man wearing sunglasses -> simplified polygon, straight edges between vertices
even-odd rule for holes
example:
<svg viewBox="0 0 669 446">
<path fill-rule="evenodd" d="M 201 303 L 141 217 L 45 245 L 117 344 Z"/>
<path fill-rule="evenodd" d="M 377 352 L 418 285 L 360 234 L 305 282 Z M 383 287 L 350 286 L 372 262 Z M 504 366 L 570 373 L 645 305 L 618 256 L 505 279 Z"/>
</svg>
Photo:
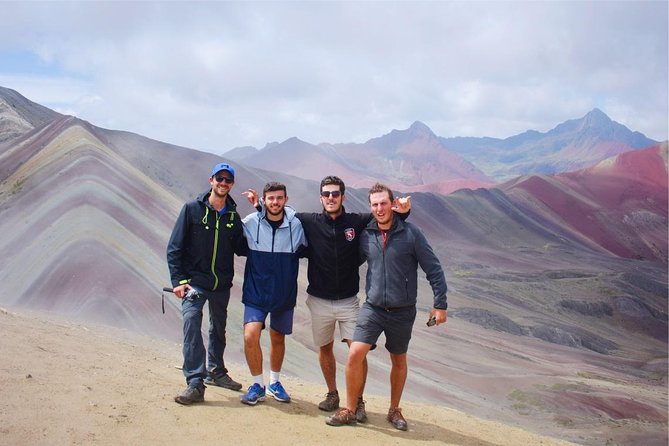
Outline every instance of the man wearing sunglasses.
<svg viewBox="0 0 669 446">
<path fill-rule="evenodd" d="M 319 347 L 319 362 L 328 390 L 324 400 L 320 402 L 319 409 L 326 411 L 333 411 L 339 408 L 340 401 L 336 378 L 336 359 L 334 353 L 334 335 L 338 324 L 342 342 L 346 342 L 350 346 L 355 328 L 360 305 L 358 296 L 359 286 L 359 237 L 363 230 L 373 219 L 372 213 L 347 213 L 343 205 L 346 198 L 344 181 L 336 176 L 327 176 L 320 182 L 320 199 L 323 209 L 322 213 L 296 213 L 302 224 L 309 244 L 308 253 L 308 272 L 307 305 L 310 310 L 314 343 Z M 395 200 L 394 209 L 403 220 L 407 217 L 411 206 L 410 197 Z M 356 408 L 356 419 L 363 424 L 367 419 L 364 400 L 361 391 Z M 257 194 L 250 188 L 245 193 L 252 205 L 257 206 Z M 365 377 L 367 364 L 365 360 Z"/>
<path fill-rule="evenodd" d="M 182 300 L 182 309 L 184 340 L 183 345 L 183 371 L 188 387 L 175 398 L 176 402 L 185 405 L 204 401 L 205 383 L 239 391 L 243 387 L 229 376 L 223 358 L 226 342 L 227 309 L 234 272 L 233 254 L 247 256 L 248 248 L 244 235 L 242 222 L 237 212 L 235 202 L 228 192 L 234 187 L 235 171 L 229 164 L 220 163 L 213 167 L 209 181 L 211 188 L 183 206 L 173 229 L 167 248 L 167 258 L 174 294 Z M 201 329 L 205 300 L 209 305 L 209 334 L 208 349 L 205 350 Z"/>
</svg>

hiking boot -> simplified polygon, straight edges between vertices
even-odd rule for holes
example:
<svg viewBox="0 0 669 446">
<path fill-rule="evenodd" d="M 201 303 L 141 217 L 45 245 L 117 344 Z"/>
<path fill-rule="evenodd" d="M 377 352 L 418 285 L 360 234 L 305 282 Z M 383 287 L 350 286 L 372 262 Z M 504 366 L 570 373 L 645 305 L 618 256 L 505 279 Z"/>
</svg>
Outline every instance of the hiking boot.
<svg viewBox="0 0 669 446">
<path fill-rule="evenodd" d="M 216 376 L 210 375 L 205 378 L 204 383 L 208 385 L 212 385 L 225 388 L 230 390 L 237 391 L 241 390 L 242 384 L 235 381 L 226 373 L 221 375 Z"/>
<path fill-rule="evenodd" d="M 321 401 L 318 406 L 320 410 L 327 411 L 333 411 L 339 408 L 339 404 L 340 400 L 337 389 L 333 391 L 329 392 L 325 395 L 325 400 Z"/>
<path fill-rule="evenodd" d="M 189 405 L 193 403 L 203 402 L 204 398 L 205 386 L 201 386 L 197 387 L 193 387 L 189 386 L 180 394 L 173 399 L 178 403 L 184 405 Z"/>
<path fill-rule="evenodd" d="M 361 423 L 365 423 L 368 420 L 365 408 L 365 402 L 361 395 L 358 399 L 358 400 L 356 408 L 355 415 L 357 422 Z"/>
<path fill-rule="evenodd" d="M 291 399 L 289 395 L 283 387 L 281 383 L 278 381 L 269 385 L 267 389 L 267 393 L 271 396 L 277 401 L 289 403 Z"/>
<path fill-rule="evenodd" d="M 255 383 L 249 387 L 247 393 L 241 396 L 240 400 L 244 404 L 250 405 L 254 405 L 258 402 L 265 401 L 265 387 Z"/>
<path fill-rule="evenodd" d="M 387 419 L 396 429 L 404 431 L 408 430 L 408 425 L 401 412 L 401 410 L 398 406 L 398 408 L 390 408 L 388 412 Z"/>
<path fill-rule="evenodd" d="M 331 426 L 339 426 L 355 424 L 357 423 L 355 413 L 347 408 L 340 408 L 336 413 L 331 416 L 326 418 L 325 423 Z"/>
</svg>

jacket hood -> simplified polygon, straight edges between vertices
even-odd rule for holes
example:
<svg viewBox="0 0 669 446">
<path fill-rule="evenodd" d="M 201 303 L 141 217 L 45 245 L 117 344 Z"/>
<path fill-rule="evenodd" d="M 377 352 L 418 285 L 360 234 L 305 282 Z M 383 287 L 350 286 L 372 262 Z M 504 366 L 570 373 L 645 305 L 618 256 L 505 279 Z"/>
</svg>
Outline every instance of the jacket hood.
<svg viewBox="0 0 669 446">
<path fill-rule="evenodd" d="M 284 218 L 285 220 L 290 221 L 294 220 L 296 217 L 296 213 L 295 209 L 287 205 L 284 208 L 285 217 Z"/>
<path fill-rule="evenodd" d="M 212 190 L 209 190 L 204 192 L 197 196 L 196 200 L 203 203 L 206 207 L 212 208 L 208 200 Z M 226 205 L 227 211 L 236 211 L 236 207 L 237 205 L 234 199 L 228 194 L 226 197 Z"/>
<path fill-rule="evenodd" d="M 404 222 L 402 218 L 398 218 L 396 214 L 395 216 L 394 214 L 392 223 L 390 229 L 391 231 L 404 228 Z M 371 220 L 364 229 L 368 230 L 372 230 L 379 231 L 378 223 L 373 216 Z"/>
<path fill-rule="evenodd" d="M 296 219 L 296 210 L 288 205 L 284 205 L 284 217 L 283 221 L 282 226 L 291 222 Z M 263 199 L 259 199 L 259 203 L 261 207 L 261 217 L 266 220 L 266 215 L 267 209 Z"/>
</svg>

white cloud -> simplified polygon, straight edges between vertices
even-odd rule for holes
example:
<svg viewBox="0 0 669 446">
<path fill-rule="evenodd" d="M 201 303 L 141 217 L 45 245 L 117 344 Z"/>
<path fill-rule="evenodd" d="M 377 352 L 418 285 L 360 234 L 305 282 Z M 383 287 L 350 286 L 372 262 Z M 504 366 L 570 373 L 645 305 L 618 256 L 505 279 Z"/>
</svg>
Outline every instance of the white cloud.
<svg viewBox="0 0 669 446">
<path fill-rule="evenodd" d="M 80 79 L 64 77 L 53 77 L 42 75 L 36 76 L 28 74 L 19 75 L 15 74 L 5 75 L 0 70 L 0 85 L 17 91 L 28 98 L 43 105 L 48 104 L 54 105 L 61 104 L 74 104 L 86 97 L 86 93 L 91 87 L 89 83 Z"/>
<path fill-rule="evenodd" d="M 240 145 L 262 146 L 269 141 L 280 141 L 293 136 L 312 142 L 359 142 L 421 120 L 442 136 L 469 135 L 507 137 L 531 128 L 546 131 L 564 120 L 580 117 L 597 106 L 612 118 L 655 139 L 667 139 L 667 2 L 576 1 L 570 2 L 295 2 L 2 2 L 7 19 L 0 30 L 0 85 L 15 89 L 37 102 L 60 107 L 100 126 L 128 130 L 168 142 L 218 152 Z M 9 49 L 36 53 L 55 72 L 49 77 L 11 72 L 2 67 L 2 51 Z"/>
</svg>

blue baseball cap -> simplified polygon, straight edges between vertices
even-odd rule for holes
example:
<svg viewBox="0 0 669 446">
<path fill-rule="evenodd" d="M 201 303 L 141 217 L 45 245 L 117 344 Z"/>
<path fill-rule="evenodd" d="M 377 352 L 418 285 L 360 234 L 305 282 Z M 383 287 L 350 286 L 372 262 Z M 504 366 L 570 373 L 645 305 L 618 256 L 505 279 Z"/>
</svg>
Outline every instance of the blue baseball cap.
<svg viewBox="0 0 669 446">
<path fill-rule="evenodd" d="M 212 170 L 211 177 L 213 177 L 219 172 L 223 170 L 228 171 L 233 179 L 234 179 L 235 175 L 235 171 L 233 167 L 226 163 L 220 163 L 216 165 L 215 165 L 213 169 Z"/>
</svg>

